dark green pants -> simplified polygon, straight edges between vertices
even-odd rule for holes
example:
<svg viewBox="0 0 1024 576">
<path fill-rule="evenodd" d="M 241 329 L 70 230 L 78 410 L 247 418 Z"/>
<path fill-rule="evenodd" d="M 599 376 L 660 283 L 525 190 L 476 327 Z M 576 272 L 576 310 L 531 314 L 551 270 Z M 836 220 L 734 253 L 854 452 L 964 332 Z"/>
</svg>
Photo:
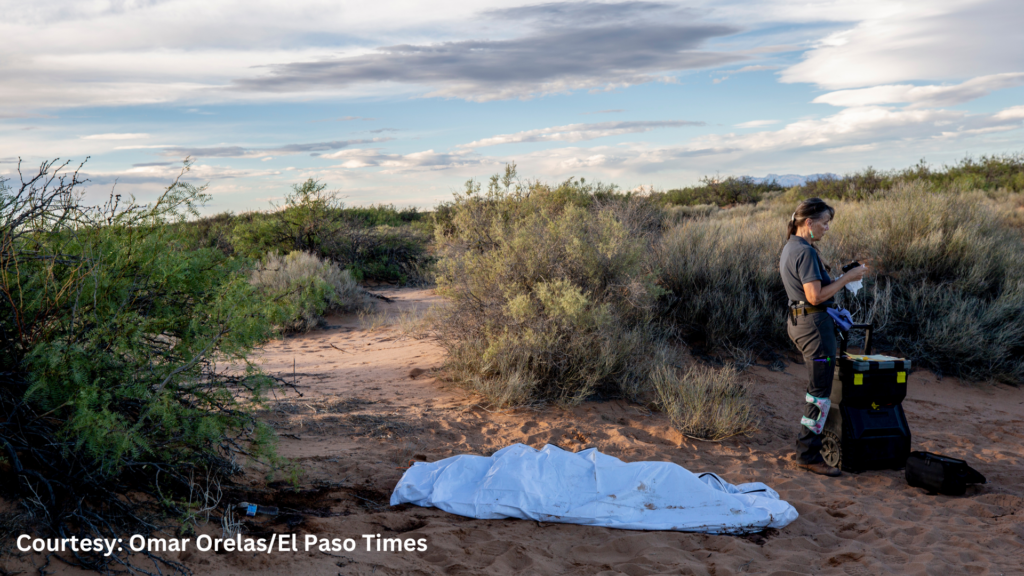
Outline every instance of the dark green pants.
<svg viewBox="0 0 1024 576">
<path fill-rule="evenodd" d="M 837 347 L 834 322 L 825 311 L 806 315 L 797 316 L 795 323 L 791 317 L 787 322 L 789 336 L 802 354 L 808 374 L 808 381 L 807 393 L 818 398 L 828 398 L 831 394 Z M 820 436 L 801 424 L 796 444 L 797 461 L 801 463 L 814 463 L 822 461 Z M 817 406 L 807 403 L 804 415 L 815 421 L 820 414 Z"/>
</svg>

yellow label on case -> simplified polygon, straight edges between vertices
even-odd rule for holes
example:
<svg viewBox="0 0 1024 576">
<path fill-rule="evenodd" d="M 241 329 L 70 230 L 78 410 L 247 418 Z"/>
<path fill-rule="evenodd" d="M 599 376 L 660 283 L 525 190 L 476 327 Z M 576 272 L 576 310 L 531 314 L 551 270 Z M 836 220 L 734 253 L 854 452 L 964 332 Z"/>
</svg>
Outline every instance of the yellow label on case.
<svg viewBox="0 0 1024 576">
<path fill-rule="evenodd" d="M 863 383 L 863 374 L 857 373 L 858 374 L 854 374 L 854 385 L 862 385 Z"/>
<path fill-rule="evenodd" d="M 898 372 L 897 375 L 897 382 L 900 383 L 906 383 L 906 372 Z"/>
</svg>

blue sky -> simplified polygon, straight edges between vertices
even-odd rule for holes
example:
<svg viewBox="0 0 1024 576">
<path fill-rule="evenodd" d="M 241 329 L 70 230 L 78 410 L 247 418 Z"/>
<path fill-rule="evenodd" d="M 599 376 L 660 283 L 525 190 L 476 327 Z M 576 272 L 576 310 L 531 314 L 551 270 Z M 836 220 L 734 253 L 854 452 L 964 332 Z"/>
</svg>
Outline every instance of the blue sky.
<svg viewBox="0 0 1024 576">
<path fill-rule="evenodd" d="M 522 176 L 553 182 L 573 176 L 634 187 L 663 189 L 695 183 L 701 176 L 831 172 L 904 167 L 924 158 L 937 165 L 973 155 L 1024 151 L 1024 4 L 1018 0 L 840 1 L 778 1 L 474 2 L 346 1 L 102 0 L 0 2 L 5 18 L 0 24 L 0 176 L 16 179 L 17 158 L 32 168 L 44 159 L 85 160 L 92 196 L 106 195 L 112 185 L 147 201 L 175 178 L 186 155 L 196 160 L 189 181 L 208 184 L 212 199 L 205 211 L 267 209 L 294 184 L 313 176 L 344 193 L 349 204 L 391 203 L 427 208 L 450 197 L 468 178 L 485 179 L 513 160 Z"/>
</svg>

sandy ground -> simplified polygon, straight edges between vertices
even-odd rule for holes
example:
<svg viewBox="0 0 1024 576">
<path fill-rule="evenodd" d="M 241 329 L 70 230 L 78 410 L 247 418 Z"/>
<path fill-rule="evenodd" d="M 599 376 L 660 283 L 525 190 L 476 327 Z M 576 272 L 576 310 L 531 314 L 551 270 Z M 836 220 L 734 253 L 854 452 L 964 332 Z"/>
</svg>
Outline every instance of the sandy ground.
<svg viewBox="0 0 1024 576">
<path fill-rule="evenodd" d="M 717 443 L 694 441 L 674 431 L 664 416 L 621 401 L 587 403 L 571 411 L 552 408 L 492 411 L 476 395 L 436 380 L 431 371 L 443 363 L 443 352 L 431 341 L 410 339 L 387 326 L 370 330 L 356 316 L 331 317 L 327 329 L 270 343 L 263 352 L 265 370 L 294 379 L 303 395 L 278 398 L 262 417 L 281 434 L 280 452 L 301 464 L 300 491 L 288 496 L 270 489 L 256 472 L 247 477 L 250 487 L 226 496 L 281 507 L 282 515 L 249 520 L 244 529 L 250 535 L 295 534 L 301 550 L 306 535 L 358 541 L 353 552 L 199 553 L 174 554 L 197 574 L 227 576 L 244 573 L 334 575 L 407 574 L 591 574 L 640 576 L 654 574 L 848 574 L 1024 574 L 1024 390 L 990 383 L 969 385 L 918 370 L 910 376 L 906 408 L 915 448 L 965 458 L 988 477 L 989 484 L 970 488 L 964 497 L 929 495 L 906 484 L 902 471 L 878 471 L 827 478 L 800 471 L 794 465 L 791 448 L 803 402 L 804 366 L 791 364 L 781 373 L 754 366 L 743 374 L 762 408 L 763 425 L 756 435 Z M 594 447 L 626 461 L 655 460 L 676 462 L 694 472 L 713 471 L 732 483 L 764 481 L 799 510 L 800 518 L 782 530 L 742 537 L 666 532 L 637 532 L 516 520 L 475 520 L 415 506 L 388 507 L 390 492 L 411 460 L 433 461 L 459 454 L 488 454 L 517 441 L 539 448 L 548 443 L 572 450 Z M 437 299 L 429 290 L 377 290 L 396 300 L 381 307 L 386 311 L 422 310 Z M 426 540 L 425 552 L 367 552 L 363 534 Z M 203 530 L 221 537 L 219 524 Z"/>
</svg>

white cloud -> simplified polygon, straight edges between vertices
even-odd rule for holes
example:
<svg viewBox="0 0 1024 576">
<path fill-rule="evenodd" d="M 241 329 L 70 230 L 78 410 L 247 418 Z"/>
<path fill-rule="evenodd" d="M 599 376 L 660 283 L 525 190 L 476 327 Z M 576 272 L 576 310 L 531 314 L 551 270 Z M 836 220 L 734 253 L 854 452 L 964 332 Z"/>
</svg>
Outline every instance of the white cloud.
<svg viewBox="0 0 1024 576">
<path fill-rule="evenodd" d="M 954 85 L 927 85 L 923 86 L 905 85 L 884 85 L 867 88 L 831 92 L 815 98 L 813 102 L 845 107 L 862 106 L 895 103 L 909 103 L 916 107 L 932 107 L 958 105 L 985 96 L 996 90 L 1018 86 L 1024 84 L 1024 72 L 1018 72 L 982 76 Z"/>
<path fill-rule="evenodd" d="M 962 112 L 939 110 L 898 110 L 882 107 L 859 107 L 847 109 L 826 118 L 803 120 L 791 123 L 779 130 L 742 134 L 716 134 L 697 137 L 691 141 L 690 149 L 741 150 L 750 151 L 846 145 L 864 140 L 887 140 L 897 138 L 911 138 L 938 133 L 941 127 L 963 120 L 967 115 Z"/>
<path fill-rule="evenodd" d="M 126 170 L 104 171 L 90 171 L 84 176 L 89 179 L 91 187 L 106 186 L 116 182 L 120 184 L 131 184 L 154 183 L 165 185 L 173 181 L 181 173 L 182 165 L 177 162 L 162 162 L 134 166 Z M 186 176 L 186 180 L 193 181 L 203 181 L 266 177 L 281 174 L 276 170 L 258 170 L 238 169 L 230 167 L 201 164 L 193 164 Z"/>
<path fill-rule="evenodd" d="M 778 130 L 741 134 L 719 134 L 700 136 L 683 145 L 653 147 L 641 144 L 583 148 L 571 147 L 544 150 L 516 157 L 521 166 L 539 166 L 543 173 L 553 175 L 578 173 L 582 170 L 595 170 L 615 178 L 678 170 L 683 164 L 694 165 L 698 158 L 701 169 L 728 161 L 738 163 L 743 171 L 751 168 L 744 158 L 793 158 L 793 150 L 799 150 L 801 159 L 815 153 L 825 154 L 835 171 L 835 157 L 844 155 L 877 154 L 883 150 L 936 150 L 935 146 L 947 147 L 950 141 L 972 142 L 971 138 L 1023 128 L 1024 106 L 1017 106 L 992 115 L 943 110 L 904 110 L 879 107 L 852 108 L 824 118 L 793 122 Z"/>
<path fill-rule="evenodd" d="M 97 134 L 79 137 L 82 139 L 89 140 L 123 140 L 144 139 L 149 138 L 149 134 L 143 133 L 107 133 L 103 134 Z"/>
<path fill-rule="evenodd" d="M 994 116 L 997 120 L 1005 120 L 1024 119 L 1024 105 L 1019 105 L 1001 111 Z"/>
<path fill-rule="evenodd" d="M 575 142 L 631 133 L 640 133 L 662 128 L 693 126 L 703 126 L 705 122 L 685 121 L 622 121 L 618 122 L 583 123 L 537 129 L 510 134 L 503 134 L 475 141 L 461 146 L 465 148 L 474 148 L 513 143 L 540 142 L 556 141 Z"/>
<path fill-rule="evenodd" d="M 754 120 L 750 121 L 741 123 L 735 125 L 735 127 L 744 128 L 755 128 L 767 126 L 779 123 L 779 120 Z"/>
<path fill-rule="evenodd" d="M 1024 70 L 1024 35 L 1019 32 L 1024 17 L 1024 4 L 1018 0 L 920 0 L 891 3 L 883 12 L 868 16 L 852 28 L 831 34 L 806 54 L 804 60 L 782 72 L 782 81 L 812 83 L 828 89 L 845 89 L 919 80 L 950 80 Z"/>
<path fill-rule="evenodd" d="M 393 154 L 385 153 L 377 149 L 348 149 L 320 156 L 325 158 L 343 161 L 335 168 L 354 169 L 378 167 L 383 168 L 385 173 L 390 173 L 410 171 L 433 171 L 477 165 L 485 163 L 480 156 L 468 151 L 464 151 L 447 153 L 430 150 L 405 154 Z"/>
<path fill-rule="evenodd" d="M 739 61 L 747 57 L 703 49 L 705 42 L 739 30 L 724 23 L 703 23 L 674 4 L 662 2 L 563 2 L 523 6 L 508 0 L 486 0 L 470 3 L 448 0 L 417 4 L 401 0 L 384 0 L 370 4 L 348 0 L 241 1 L 169 0 L 134 2 L 76 2 L 42 0 L 30 2 L 5 2 L 0 34 L 5 39 L 0 51 L 0 114 L 21 114 L 31 109 L 185 102 L 191 104 L 246 101 L 266 101 L 388 94 L 426 94 L 481 100 L 521 97 L 585 88 L 612 88 L 662 79 L 665 72 Z"/>
</svg>

